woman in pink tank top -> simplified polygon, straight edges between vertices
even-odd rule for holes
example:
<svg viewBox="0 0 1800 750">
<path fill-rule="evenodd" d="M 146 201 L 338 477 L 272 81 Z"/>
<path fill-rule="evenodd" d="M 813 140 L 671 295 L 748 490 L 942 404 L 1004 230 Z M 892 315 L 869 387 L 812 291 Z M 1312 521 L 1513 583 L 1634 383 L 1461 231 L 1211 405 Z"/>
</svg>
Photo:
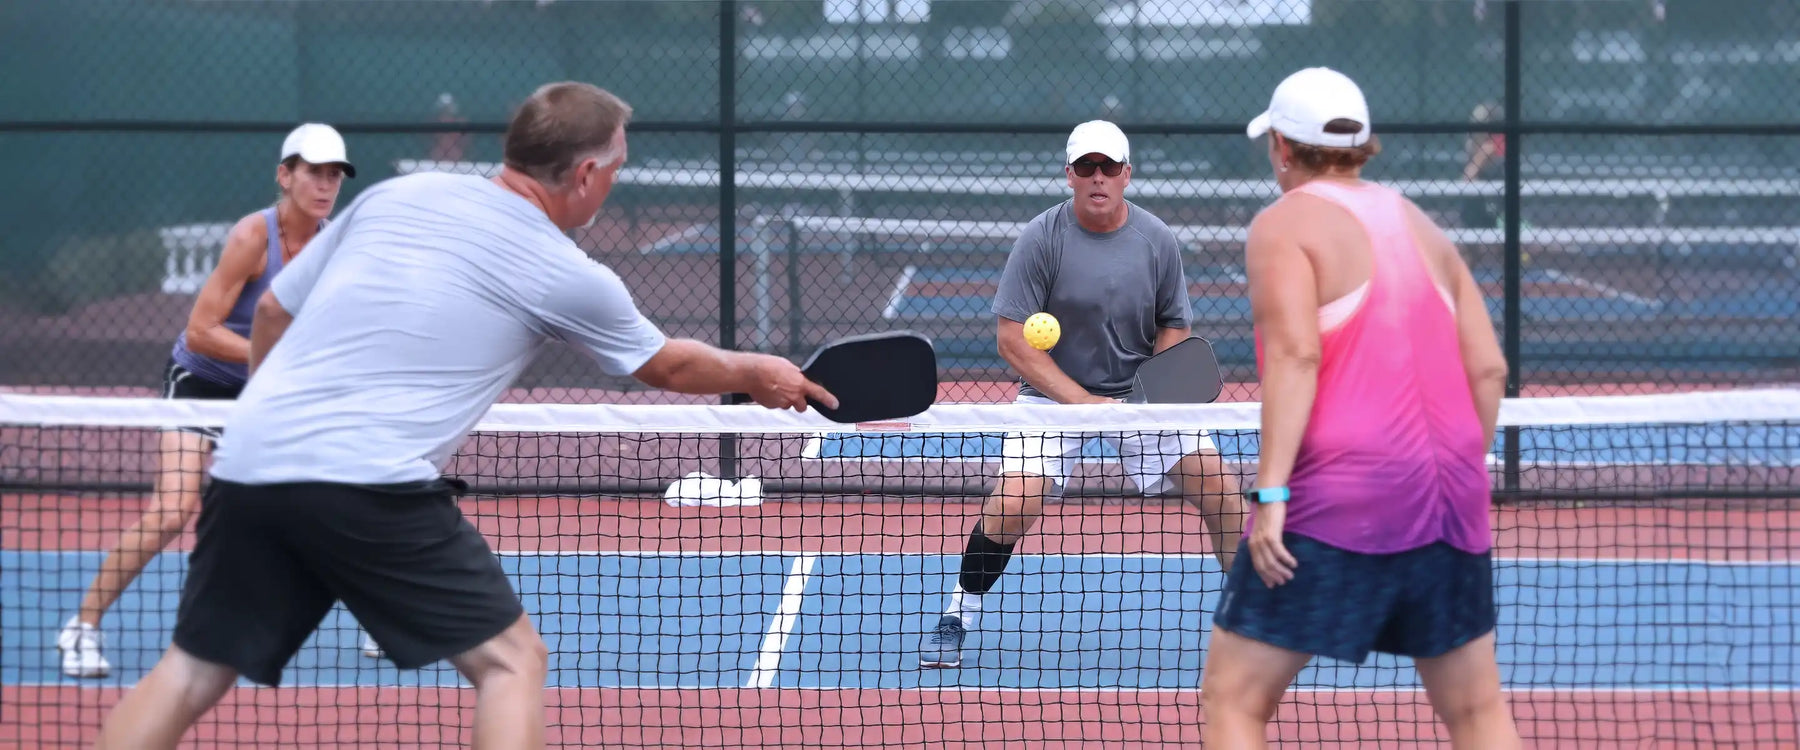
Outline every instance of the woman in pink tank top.
<svg viewBox="0 0 1800 750">
<path fill-rule="evenodd" d="M 1262 747 L 1268 722 L 1295 676 L 1315 656 L 1360 663 L 1373 651 L 1410 657 L 1456 748 L 1514 748 L 1520 743 L 1501 690 L 1493 632 L 1497 619 L 1491 563 L 1490 486 L 1486 463 L 1507 370 L 1481 293 L 1453 245 L 1425 214 L 1396 191 L 1360 179 L 1360 168 L 1380 151 L 1361 90 L 1349 78 L 1327 68 L 1309 68 L 1284 79 L 1247 134 L 1268 139 L 1269 156 L 1284 195 L 1252 222 L 1245 256 L 1264 398 L 1257 488 L 1246 493 L 1254 510 L 1218 606 L 1203 681 L 1208 746 L 1224 748 Z"/>
</svg>

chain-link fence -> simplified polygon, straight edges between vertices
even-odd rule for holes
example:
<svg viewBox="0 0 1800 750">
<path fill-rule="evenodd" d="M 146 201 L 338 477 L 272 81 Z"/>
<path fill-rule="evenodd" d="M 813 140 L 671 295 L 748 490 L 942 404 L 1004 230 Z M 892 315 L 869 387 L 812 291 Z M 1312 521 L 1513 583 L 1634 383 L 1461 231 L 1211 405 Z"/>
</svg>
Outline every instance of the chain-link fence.
<svg viewBox="0 0 1800 750">
<path fill-rule="evenodd" d="M 835 335 L 894 327 L 932 334 L 957 398 L 1000 398 L 1013 377 L 994 349 L 991 295 L 1018 225 L 1069 195 L 1058 158 L 1067 129 L 1086 118 L 1114 119 L 1132 136 L 1135 171 L 1127 196 L 1164 219 L 1185 239 L 1195 332 L 1214 341 L 1232 381 L 1254 382 L 1250 323 L 1241 270 L 1242 228 L 1276 193 L 1265 156 L 1242 130 L 1287 72 L 1325 64 L 1353 75 L 1367 92 L 1385 148 L 1366 174 L 1401 187 L 1458 239 L 1487 291 L 1522 392 L 1592 392 L 1794 380 L 1800 368 L 1800 140 L 1789 94 L 1800 73 L 1800 7 L 1752 0 L 1515 3 L 1394 0 L 1106 0 L 731 2 L 237 2 L 15 2 L 0 11 L 0 68 L 9 84 L 0 137 L 10 197 L 0 204 L 0 385 L 152 389 L 231 221 L 272 201 L 275 154 L 283 134 L 298 121 L 329 121 L 345 133 L 360 173 L 337 204 L 384 177 L 419 170 L 491 171 L 509 110 L 539 83 L 573 77 L 614 89 L 636 107 L 630 163 L 601 220 L 578 239 L 631 284 L 642 307 L 671 332 L 734 347 L 801 354 Z M 608 379 L 572 351 L 553 349 L 527 372 L 514 399 L 595 399 L 633 384 Z"/>
</svg>

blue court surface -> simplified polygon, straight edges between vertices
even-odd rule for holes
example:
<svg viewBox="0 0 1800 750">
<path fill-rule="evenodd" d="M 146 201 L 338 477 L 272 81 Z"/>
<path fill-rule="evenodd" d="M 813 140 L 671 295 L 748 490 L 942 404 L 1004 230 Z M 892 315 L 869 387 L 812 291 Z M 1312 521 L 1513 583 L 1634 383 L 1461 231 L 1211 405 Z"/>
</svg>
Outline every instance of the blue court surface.
<svg viewBox="0 0 1800 750">
<path fill-rule="evenodd" d="M 551 685 L 559 687 L 935 688 L 1057 690 L 1190 690 L 1196 688 L 1222 576 L 1211 556 L 1024 555 L 1017 558 L 972 639 L 961 670 L 919 670 L 916 650 L 923 631 L 935 622 L 958 565 L 956 556 L 907 554 L 804 555 L 795 553 L 679 555 L 602 554 L 507 555 L 502 558 L 551 650 Z M 1501 559 L 1496 574 L 1502 614 L 1499 657 L 1505 682 L 1513 688 L 1649 691 L 1716 689 L 1794 690 L 1800 679 L 1800 576 L 1792 562 L 1726 563 L 1571 559 Z M 6 551 L 0 555 L 0 678 L 7 685 L 78 684 L 59 675 L 52 639 L 99 563 L 98 553 Z M 165 553 L 121 601 L 104 627 L 115 674 L 87 685 L 133 684 L 169 643 L 184 557 Z M 284 684 L 320 687 L 463 684 L 448 664 L 409 673 L 359 655 L 357 626 L 340 608 L 290 665 Z M 1418 684 L 1408 664 L 1376 656 L 1362 666 L 1317 659 L 1300 678 L 1297 691 L 1413 689 Z"/>
<path fill-rule="evenodd" d="M 1800 425 L 1784 423 L 1708 424 L 1686 425 L 1584 426 L 1528 427 L 1518 429 L 1522 463 L 1555 466 L 1605 465 L 1800 466 Z M 822 435 L 806 447 L 807 457 L 826 459 L 909 459 L 997 461 L 1002 454 L 1003 434 L 906 434 L 858 433 Z M 1259 432 L 1231 431 L 1211 435 L 1221 454 L 1227 458 L 1259 455 Z M 1113 458 L 1118 455 L 1107 442 L 1095 436 L 1085 443 L 1082 458 L 1090 460 Z M 1503 448 L 1503 434 L 1493 442 L 1495 455 Z"/>
</svg>

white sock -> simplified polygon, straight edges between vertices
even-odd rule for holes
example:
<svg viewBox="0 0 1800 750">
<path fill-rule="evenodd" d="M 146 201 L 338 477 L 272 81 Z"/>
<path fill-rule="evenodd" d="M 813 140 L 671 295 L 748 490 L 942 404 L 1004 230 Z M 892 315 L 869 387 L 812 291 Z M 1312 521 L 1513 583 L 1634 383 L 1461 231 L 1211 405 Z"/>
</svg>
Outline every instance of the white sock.
<svg viewBox="0 0 1800 750">
<path fill-rule="evenodd" d="M 971 593 L 964 591 L 959 583 L 954 589 L 950 597 L 950 603 L 945 614 L 959 617 L 963 622 L 964 628 L 968 630 L 975 630 L 976 622 L 983 608 L 982 601 L 984 595 Z"/>
</svg>

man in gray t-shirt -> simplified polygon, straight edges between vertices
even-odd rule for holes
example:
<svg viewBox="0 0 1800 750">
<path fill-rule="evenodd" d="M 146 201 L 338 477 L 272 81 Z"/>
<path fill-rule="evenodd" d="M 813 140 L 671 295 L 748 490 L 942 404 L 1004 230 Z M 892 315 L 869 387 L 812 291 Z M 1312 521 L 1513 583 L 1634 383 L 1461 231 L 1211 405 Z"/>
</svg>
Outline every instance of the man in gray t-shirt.
<svg viewBox="0 0 1800 750">
<path fill-rule="evenodd" d="M 203 504 L 173 640 L 160 662 L 114 709 L 101 733 L 100 748 L 174 748 L 187 729 L 241 677 L 270 686 L 336 601 L 343 601 L 396 666 L 412 670 L 446 658 L 476 687 L 473 745 L 485 748 L 542 748 L 547 651 L 490 547 L 457 508 L 457 487 L 439 472 L 469 431 L 548 339 L 559 339 L 588 353 L 609 373 L 632 376 L 654 387 L 696 394 L 746 392 L 766 407 L 804 409 L 809 397 L 835 407 L 837 400 L 781 357 L 722 351 L 697 341 L 668 338 L 640 313 L 620 278 L 578 248 L 565 233 L 595 218 L 627 156 L 625 128 L 631 108 L 615 96 L 587 83 L 542 86 L 518 109 L 504 140 L 505 167 L 497 178 L 425 173 L 390 179 L 367 190 L 276 279 L 257 306 L 250 338 L 250 379 L 227 423 Z"/>
<path fill-rule="evenodd" d="M 1128 138 L 1112 123 L 1096 120 L 1076 126 L 1067 142 L 1065 172 L 1074 197 L 1036 216 L 1019 235 L 1003 272 L 994 305 L 999 352 L 1022 376 L 1017 403 L 1108 403 L 1128 394 L 1135 369 L 1149 357 L 1189 337 L 1189 304 L 1179 242 L 1163 221 L 1123 198 L 1131 175 Z M 982 609 L 982 596 L 999 580 L 1017 543 L 1041 517 L 1043 498 L 1053 485 L 1060 490 L 1091 433 L 1013 433 L 1004 439 L 1000 479 L 966 545 L 958 581 L 945 612 L 921 648 L 922 667 L 959 666 L 963 643 Z M 1178 491 L 1203 514 L 1217 558 L 1226 571 L 1232 565 L 1244 519 L 1236 479 L 1228 474 L 1212 440 L 1197 430 L 1097 435 L 1117 450 L 1126 473 L 1144 495 L 1156 496 Z M 1057 317 L 1062 336 L 1049 353 L 1025 343 L 1023 321 L 1041 311 Z"/>
</svg>

